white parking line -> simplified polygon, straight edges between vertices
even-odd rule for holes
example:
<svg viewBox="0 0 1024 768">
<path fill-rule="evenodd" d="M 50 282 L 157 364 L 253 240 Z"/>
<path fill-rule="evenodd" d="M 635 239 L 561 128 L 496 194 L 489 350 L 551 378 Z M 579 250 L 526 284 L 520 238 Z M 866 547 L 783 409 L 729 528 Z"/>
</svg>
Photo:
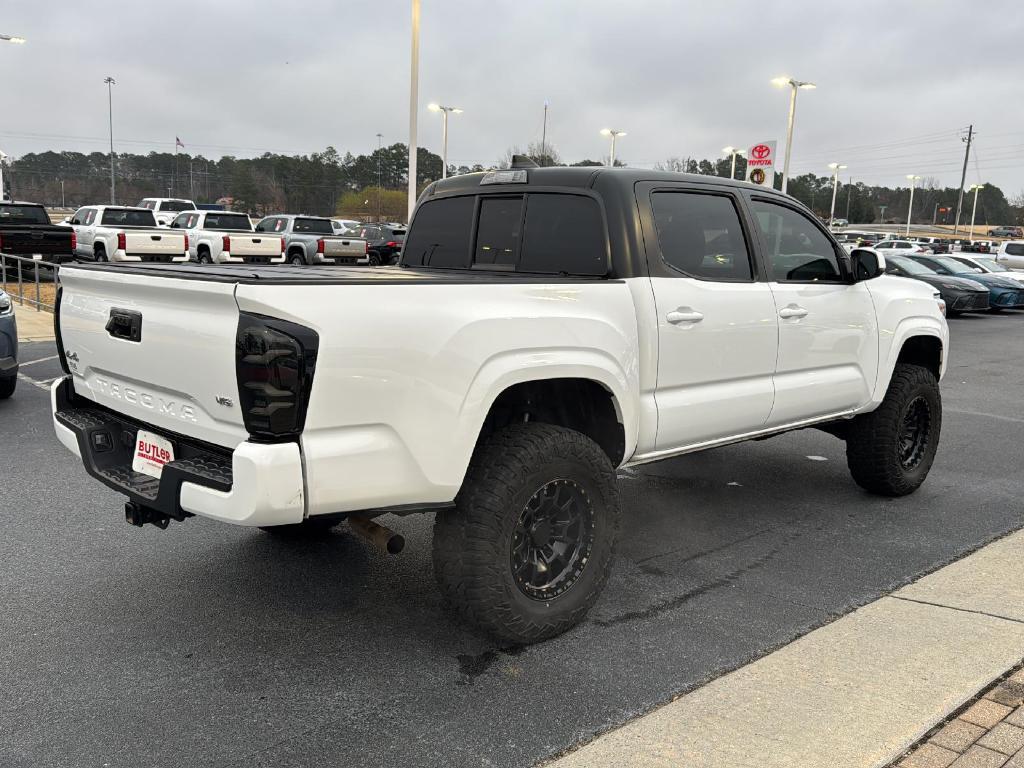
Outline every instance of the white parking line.
<svg viewBox="0 0 1024 768">
<path fill-rule="evenodd" d="M 20 363 L 18 366 L 22 368 L 26 366 L 58 359 L 59 355 L 55 355 L 43 358 Z"/>
<path fill-rule="evenodd" d="M 45 391 L 50 391 L 50 385 L 53 380 L 45 381 L 40 381 L 32 378 L 20 372 L 18 374 L 18 378 L 36 387 Z"/>
</svg>

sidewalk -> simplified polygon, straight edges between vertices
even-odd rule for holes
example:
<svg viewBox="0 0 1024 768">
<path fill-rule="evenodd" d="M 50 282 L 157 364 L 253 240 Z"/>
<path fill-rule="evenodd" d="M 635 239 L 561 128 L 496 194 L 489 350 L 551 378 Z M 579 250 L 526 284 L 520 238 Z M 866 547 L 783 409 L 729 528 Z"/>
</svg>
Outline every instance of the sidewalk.
<svg viewBox="0 0 1024 768">
<path fill-rule="evenodd" d="M 22 306 L 14 302 L 14 307 L 18 329 L 19 342 L 51 341 L 55 339 L 53 326 L 54 316 L 51 312 L 38 311 L 28 305 Z"/>
<path fill-rule="evenodd" d="M 896 764 L 898 768 L 1024 768 L 1024 670 L 1018 670 L 988 689 L 984 695 L 930 734 L 906 757 Z"/>
<path fill-rule="evenodd" d="M 801 638 L 771 654 L 714 681 L 548 764 L 560 768 L 596 768 L 600 766 L 667 766 L 691 768 L 740 768 L 809 767 L 880 768 L 900 759 L 908 749 L 1024 658 L 1024 583 L 1019 566 L 1024 558 L 1024 531 L 1019 531 Z M 911 755 L 905 768 L 1004 766 L 1010 754 L 982 746 L 981 738 L 1009 749 L 1011 739 L 1021 735 L 1007 729 L 1024 716 L 994 699 L 975 706 L 1002 727 L 988 738 L 977 731 L 963 745 L 964 757 L 953 750 L 950 763 L 932 762 Z M 1007 764 L 1024 768 L 1024 755 Z"/>
</svg>

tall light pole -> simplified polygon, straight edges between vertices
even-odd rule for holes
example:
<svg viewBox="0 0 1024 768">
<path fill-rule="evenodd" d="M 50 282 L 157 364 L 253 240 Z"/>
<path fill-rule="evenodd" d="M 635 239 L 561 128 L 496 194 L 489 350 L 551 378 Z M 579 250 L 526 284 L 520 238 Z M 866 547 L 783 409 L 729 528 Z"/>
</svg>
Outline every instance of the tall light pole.
<svg viewBox="0 0 1024 768">
<path fill-rule="evenodd" d="M 832 198 L 829 221 L 830 227 L 834 219 L 834 215 L 838 184 L 839 171 L 848 167 L 838 163 L 831 163 L 827 166 L 833 170 L 833 189 Z"/>
<path fill-rule="evenodd" d="M 617 138 L 627 135 L 626 131 L 615 129 L 605 128 L 600 131 L 600 134 L 610 138 L 610 146 L 609 167 L 614 167 L 615 163 L 615 151 Z"/>
<path fill-rule="evenodd" d="M 549 104 L 547 100 L 544 101 L 542 131 L 541 154 L 541 164 L 545 164 L 547 156 L 546 153 L 546 135 L 548 112 Z"/>
<path fill-rule="evenodd" d="M 908 216 L 905 234 L 909 237 L 910 231 L 914 192 L 916 181 L 923 177 L 916 175 L 907 175 L 906 178 L 911 181 L 910 193 L 908 209 Z"/>
<path fill-rule="evenodd" d="M 735 179 L 736 161 L 738 155 L 740 156 L 745 155 L 745 150 L 739 149 L 732 146 L 727 146 L 721 151 L 726 155 L 731 155 L 731 166 L 730 179 Z"/>
<path fill-rule="evenodd" d="M 0 41 L 5 41 L 14 44 L 24 44 L 26 41 L 23 37 L 0 34 Z M 2 168 L 2 160 L 8 156 L 0 151 L 0 200 L 5 199 Z"/>
<path fill-rule="evenodd" d="M 442 179 L 447 178 L 447 167 L 448 119 L 449 113 L 460 114 L 464 111 L 460 108 L 441 105 L 436 103 L 432 103 L 427 106 L 430 111 L 442 113 L 443 123 L 442 156 L 443 166 Z"/>
<path fill-rule="evenodd" d="M 783 175 L 781 191 L 786 194 L 787 189 L 790 164 L 797 94 L 798 89 L 813 89 L 817 86 L 811 82 L 796 80 L 787 76 L 775 77 L 771 82 L 778 87 L 784 87 L 788 85 L 791 87 L 791 94 L 788 121 L 786 147 L 786 153 L 783 170 Z"/>
<path fill-rule="evenodd" d="M 108 86 L 108 111 L 109 125 L 110 147 L 110 199 L 111 205 L 116 204 L 115 189 L 115 166 L 112 130 L 112 85 L 117 83 L 112 76 L 108 76 L 103 80 Z"/>
<path fill-rule="evenodd" d="M 382 213 L 381 209 L 382 185 L 381 158 L 383 134 L 377 132 L 378 144 L 377 173 L 377 221 L 380 222 Z"/>
<path fill-rule="evenodd" d="M 974 197 L 972 210 L 970 234 L 969 238 L 973 243 L 975 219 L 979 191 L 983 188 L 984 184 L 975 184 L 970 187 L 968 191 L 974 191 Z"/>
<path fill-rule="evenodd" d="M 411 67 L 410 90 L 409 127 L 408 193 L 408 199 L 407 222 L 411 222 L 417 194 L 417 151 L 418 77 L 419 54 L 420 0 L 412 0 L 411 15 Z"/>
</svg>

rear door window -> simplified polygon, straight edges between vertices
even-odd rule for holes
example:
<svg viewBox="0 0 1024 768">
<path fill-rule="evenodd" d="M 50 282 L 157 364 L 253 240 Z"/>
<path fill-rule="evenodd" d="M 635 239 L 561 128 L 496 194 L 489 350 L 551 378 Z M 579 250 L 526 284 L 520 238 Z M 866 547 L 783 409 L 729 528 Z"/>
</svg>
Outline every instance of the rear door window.
<svg viewBox="0 0 1024 768">
<path fill-rule="evenodd" d="M 1011 243 L 1006 245 L 1005 253 L 1009 255 L 1019 256 L 1024 255 L 1024 244 Z"/>
<path fill-rule="evenodd" d="M 219 213 L 217 214 L 207 213 L 204 227 L 207 229 L 214 230 L 228 230 L 251 231 L 252 227 L 248 216 L 244 214 L 230 213 Z M 198 214 L 191 214 L 192 217 L 198 218 Z M 193 227 L 193 222 L 188 225 Z"/>
<path fill-rule="evenodd" d="M 652 194 L 652 204 L 663 260 L 685 275 L 702 279 L 724 281 L 752 281 L 753 273 L 746 242 L 735 205 L 730 197 L 724 195 L 670 191 Z"/>
<path fill-rule="evenodd" d="M 293 231 L 299 233 L 323 234 L 330 235 L 334 233 L 330 221 L 326 219 L 302 218 L 297 218 L 294 220 Z"/>
</svg>

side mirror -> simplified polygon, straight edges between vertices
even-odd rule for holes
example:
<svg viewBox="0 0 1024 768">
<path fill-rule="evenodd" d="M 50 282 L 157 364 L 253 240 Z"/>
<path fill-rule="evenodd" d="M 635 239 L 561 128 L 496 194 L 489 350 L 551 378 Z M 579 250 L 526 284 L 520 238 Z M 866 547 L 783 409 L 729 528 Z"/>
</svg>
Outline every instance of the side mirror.
<svg viewBox="0 0 1024 768">
<path fill-rule="evenodd" d="M 851 272 L 854 283 L 875 278 L 885 273 L 886 267 L 884 256 L 873 249 L 859 248 L 852 251 L 851 256 Z"/>
</svg>

